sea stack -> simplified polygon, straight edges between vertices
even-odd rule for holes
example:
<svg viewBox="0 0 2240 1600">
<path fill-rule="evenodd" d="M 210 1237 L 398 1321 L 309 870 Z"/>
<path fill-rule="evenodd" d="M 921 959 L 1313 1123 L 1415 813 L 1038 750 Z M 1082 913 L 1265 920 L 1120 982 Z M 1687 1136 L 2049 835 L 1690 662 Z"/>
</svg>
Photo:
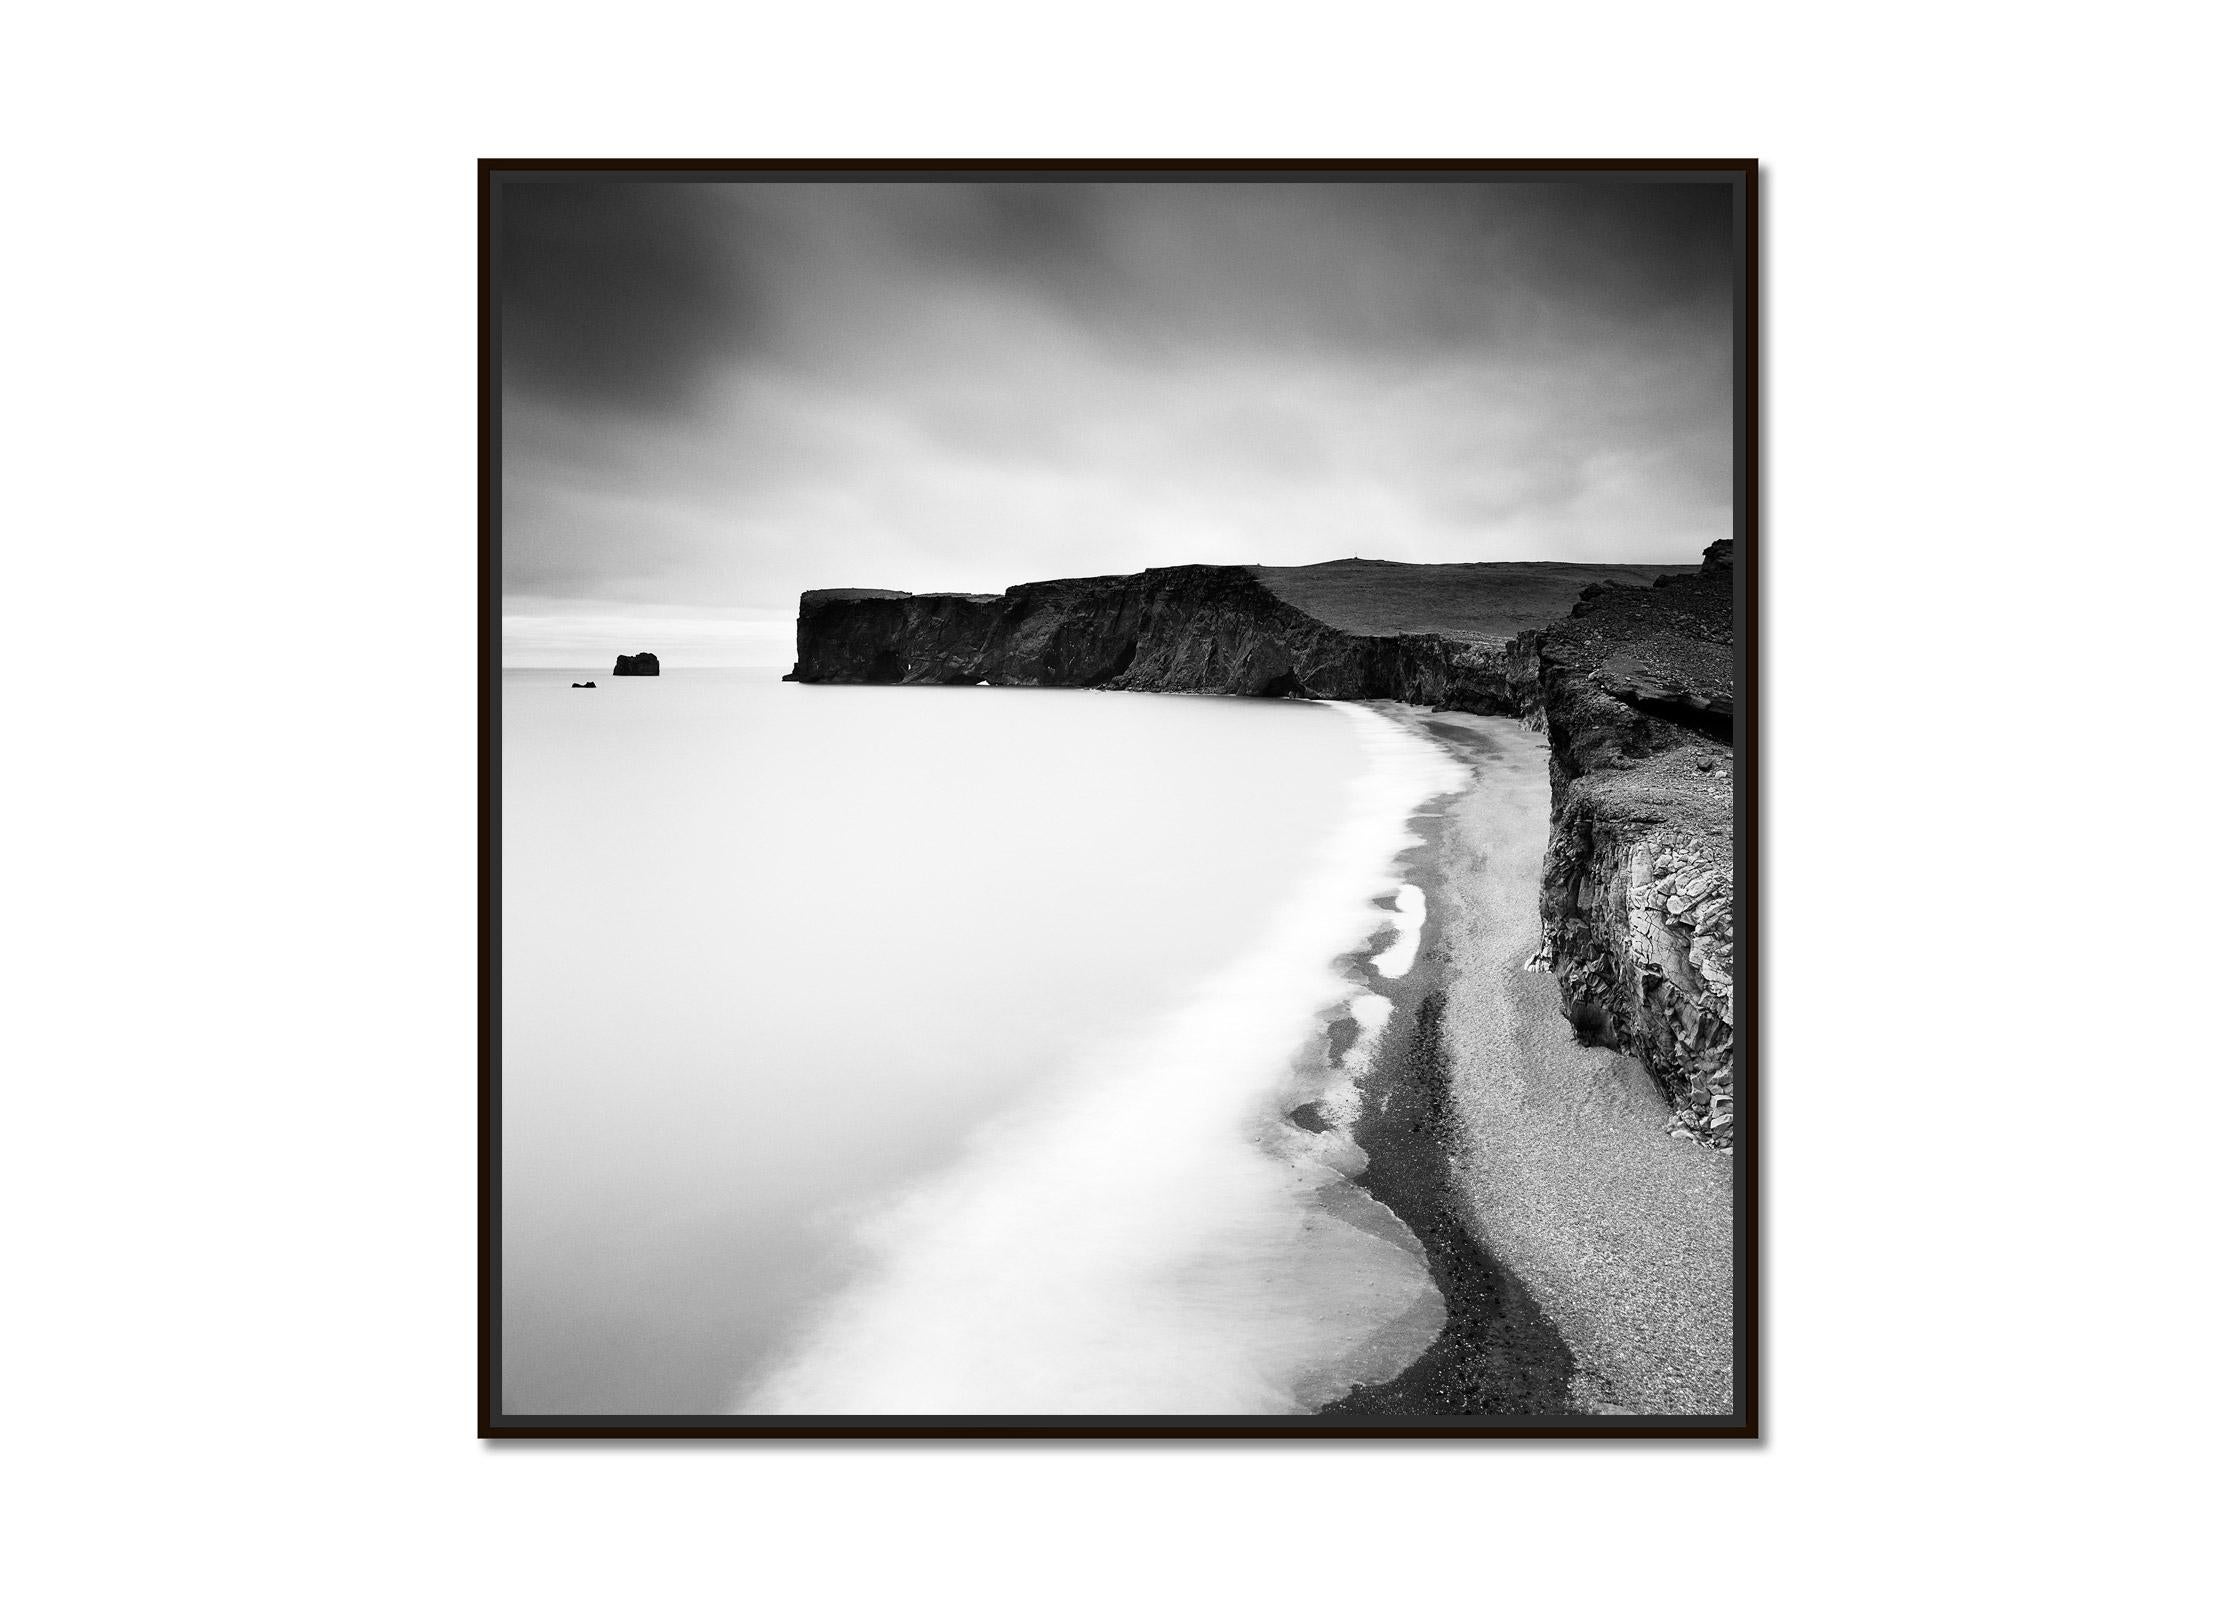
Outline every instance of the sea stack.
<svg viewBox="0 0 2240 1600">
<path fill-rule="evenodd" d="M 650 651 L 633 655 L 618 655 L 613 672 L 613 676 L 660 676 L 660 666 L 657 656 Z"/>
</svg>

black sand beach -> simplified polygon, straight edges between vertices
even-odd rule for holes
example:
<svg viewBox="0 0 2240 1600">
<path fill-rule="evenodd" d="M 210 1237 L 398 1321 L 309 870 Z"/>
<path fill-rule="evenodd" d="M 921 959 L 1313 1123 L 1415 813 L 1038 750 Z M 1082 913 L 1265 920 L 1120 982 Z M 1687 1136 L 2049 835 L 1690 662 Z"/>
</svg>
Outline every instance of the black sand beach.
<svg viewBox="0 0 2240 1600">
<path fill-rule="evenodd" d="M 1476 1244 L 1459 1209 L 1446 1148 L 1454 1136 L 1441 1024 L 1445 996 L 1435 984 L 1423 984 L 1409 1025 L 1397 1023 L 1372 1075 L 1362 1084 L 1365 1105 L 1353 1137 L 1371 1158 L 1361 1184 L 1404 1221 L 1425 1249 L 1429 1271 L 1446 1305 L 1446 1322 L 1434 1344 L 1394 1380 L 1366 1386 L 1322 1408 L 1326 1414 L 1383 1415 L 1562 1414 L 1573 1361 L 1559 1334 L 1519 1279 Z"/>
</svg>

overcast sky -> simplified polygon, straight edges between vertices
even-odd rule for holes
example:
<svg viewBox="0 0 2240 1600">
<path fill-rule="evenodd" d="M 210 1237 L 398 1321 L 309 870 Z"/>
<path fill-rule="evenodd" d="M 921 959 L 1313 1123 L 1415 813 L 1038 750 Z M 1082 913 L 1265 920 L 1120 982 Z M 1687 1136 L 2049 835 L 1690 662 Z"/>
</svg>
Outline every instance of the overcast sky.
<svg viewBox="0 0 2240 1600">
<path fill-rule="evenodd" d="M 714 662 L 743 638 L 787 636 L 800 589 L 833 586 L 993 590 L 1018 582 L 1197 561 L 1294 564 L 1358 555 L 1413 561 L 1548 559 L 1683 562 L 1731 530 L 1731 220 L 1725 186 L 1668 184 L 733 184 L 624 181 L 508 184 L 500 208 L 504 592 L 509 663 L 589 664 L 625 647 Z"/>
</svg>

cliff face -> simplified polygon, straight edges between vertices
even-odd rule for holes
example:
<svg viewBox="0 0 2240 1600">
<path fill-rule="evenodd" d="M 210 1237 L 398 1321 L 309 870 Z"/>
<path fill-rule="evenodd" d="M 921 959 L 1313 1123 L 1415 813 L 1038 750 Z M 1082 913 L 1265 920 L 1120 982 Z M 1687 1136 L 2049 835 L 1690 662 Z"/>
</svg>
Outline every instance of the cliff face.
<svg viewBox="0 0 2240 1600">
<path fill-rule="evenodd" d="M 1674 1103 L 1674 1130 L 1716 1145 L 1731 1144 L 1733 1120 L 1732 721 L 1732 545 L 1712 545 L 1701 569 L 1559 567 L 1553 564 L 1476 564 L 1442 569 L 1360 561 L 1290 569 L 1189 565 L 1129 575 L 1020 584 L 997 596 L 824 589 L 802 596 L 794 682 L 1047 686 L 1271 697 L 1378 699 L 1521 718 L 1549 731 L 1552 809 L 1542 893 L 1544 953 L 1581 1037 L 1639 1055 Z M 1597 570 L 1626 582 L 1588 582 Z"/>
<path fill-rule="evenodd" d="M 1556 973 L 1570 1017 L 1581 1035 L 1629 1051 L 1648 1063 L 1674 1104 L 1674 1130 L 1724 1148 L 1733 1137 L 1733 758 L 1732 545 L 1713 544 L 1700 572 L 1641 589 L 1597 589 L 1536 641 L 1551 756 L 1551 836 L 1543 876 L 1544 963 Z"/>
<path fill-rule="evenodd" d="M 857 590 L 810 591 L 801 600 L 794 682 L 1086 687 L 1267 697 L 1390 699 L 1497 714 L 1528 715 L 1538 710 L 1539 682 L 1533 663 L 1509 643 L 1490 643 L 1427 633 L 1368 635 L 1336 628 L 1276 596 L 1251 568 L 1187 565 L 1130 575 L 1031 583 L 995 595 L 911 594 Z"/>
</svg>

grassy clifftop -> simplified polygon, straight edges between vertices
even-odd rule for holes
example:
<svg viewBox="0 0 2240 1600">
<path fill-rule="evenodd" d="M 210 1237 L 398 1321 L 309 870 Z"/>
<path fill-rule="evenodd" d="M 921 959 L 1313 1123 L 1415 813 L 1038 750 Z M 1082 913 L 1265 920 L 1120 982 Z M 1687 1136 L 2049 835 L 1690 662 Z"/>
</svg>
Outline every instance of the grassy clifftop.
<svg viewBox="0 0 2240 1600">
<path fill-rule="evenodd" d="M 1349 559 L 1306 566 L 1249 568 L 1279 598 L 1340 631 L 1369 636 L 1435 633 L 1473 642 L 1495 642 L 1550 625 L 1567 616 L 1585 589 L 1594 584 L 1651 586 L 1658 577 L 1694 572 L 1693 566 L 1519 562 L 1416 564 L 1377 560 Z"/>
</svg>

